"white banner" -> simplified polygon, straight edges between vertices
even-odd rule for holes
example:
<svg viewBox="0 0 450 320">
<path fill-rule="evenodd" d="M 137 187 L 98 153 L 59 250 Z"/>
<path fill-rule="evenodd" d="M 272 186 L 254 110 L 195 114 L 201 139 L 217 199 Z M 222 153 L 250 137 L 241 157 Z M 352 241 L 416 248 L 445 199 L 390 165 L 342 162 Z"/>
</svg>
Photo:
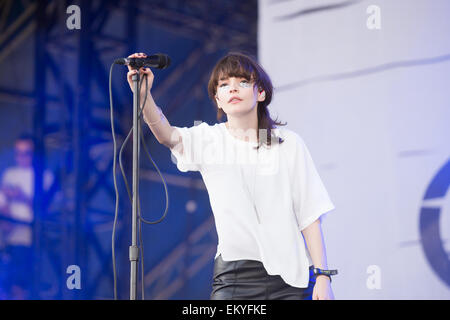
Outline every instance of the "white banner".
<svg viewBox="0 0 450 320">
<path fill-rule="evenodd" d="M 336 299 L 450 299 L 450 200 L 447 192 L 450 181 L 450 36 L 450 2 L 445 0 L 390 0 L 368 1 L 306 0 L 259 0 L 259 60 L 270 76 L 275 88 L 271 111 L 275 118 L 288 122 L 288 127 L 301 135 L 309 149 L 336 209 L 325 219 L 323 227 L 326 242 L 329 267 L 340 270 L 332 284 Z"/>
</svg>

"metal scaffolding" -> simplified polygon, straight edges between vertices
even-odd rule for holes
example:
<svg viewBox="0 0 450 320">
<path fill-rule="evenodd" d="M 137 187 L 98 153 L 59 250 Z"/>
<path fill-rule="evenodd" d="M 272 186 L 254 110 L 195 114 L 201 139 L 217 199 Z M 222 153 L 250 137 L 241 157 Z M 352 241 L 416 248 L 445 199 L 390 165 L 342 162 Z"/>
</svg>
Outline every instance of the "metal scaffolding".
<svg viewBox="0 0 450 320">
<path fill-rule="evenodd" d="M 257 1 L 158 1 L 82 0 L 73 2 L 56 0 L 22 1 L 5 0 L 0 3 L 2 11 L 0 18 L 0 65 L 6 63 L 6 58 L 30 39 L 34 40 L 34 52 L 29 53 L 34 62 L 34 71 L 26 73 L 35 78 L 32 92 L 20 87 L 0 87 L 0 101 L 24 101 L 33 107 L 33 132 L 37 142 L 36 149 L 38 156 L 35 161 L 34 236 L 37 262 L 33 271 L 35 281 L 33 298 L 84 299 L 112 298 L 112 278 L 110 234 L 114 217 L 113 206 L 115 195 L 112 179 L 113 160 L 109 111 L 108 67 L 115 58 L 125 56 L 153 43 L 150 35 L 147 44 L 138 38 L 144 24 L 157 28 L 166 34 L 190 39 L 195 44 L 179 66 L 167 70 L 168 74 L 151 90 L 155 100 L 168 101 L 163 110 L 168 119 L 181 115 L 194 103 L 197 107 L 191 114 L 198 118 L 215 120 L 213 109 L 205 110 L 206 93 L 204 89 L 211 69 L 219 57 L 229 50 L 241 50 L 256 55 Z M 170 299 L 190 277 L 201 271 L 215 252 L 214 225 L 210 216 L 190 231 L 186 239 L 180 238 L 179 245 L 165 255 L 161 263 L 146 269 L 146 298 L 159 298 Z M 113 96 L 118 140 L 123 141 L 130 126 L 131 112 L 128 87 L 121 82 L 113 81 Z M 59 161 L 57 172 L 61 202 L 59 206 L 51 206 L 55 192 L 45 193 L 42 187 L 42 174 L 46 164 L 47 155 L 56 153 Z M 77 264 L 83 272 L 82 290 L 68 290 L 65 283 L 67 266 Z M 118 225 L 118 249 L 122 255 L 118 260 L 123 261 L 127 256 L 129 216 L 125 215 Z M 70 30 L 66 27 L 67 7 L 74 4 L 81 8 L 81 30 Z M 194 175 L 181 188 L 207 191 Z M 122 276 L 119 285 L 121 298 L 127 299 L 127 276 Z M 42 272 L 47 270 L 45 261 L 49 261 L 56 281 L 43 277 Z M 185 268 L 180 269 L 180 259 L 187 254 L 191 257 Z M 187 86 L 183 83 L 194 73 L 199 81 Z M 130 211 L 130 203 L 121 200 L 121 212 Z M 161 185 L 150 169 L 146 179 Z M 171 207 L 184 208 L 172 199 Z M 168 185 L 180 187 L 176 179 Z M 131 156 L 130 152 L 125 152 L 127 163 Z M 123 189 L 121 199 L 127 199 Z M 159 280 L 162 270 L 166 273 Z M 127 269 L 119 270 L 124 275 Z"/>
</svg>

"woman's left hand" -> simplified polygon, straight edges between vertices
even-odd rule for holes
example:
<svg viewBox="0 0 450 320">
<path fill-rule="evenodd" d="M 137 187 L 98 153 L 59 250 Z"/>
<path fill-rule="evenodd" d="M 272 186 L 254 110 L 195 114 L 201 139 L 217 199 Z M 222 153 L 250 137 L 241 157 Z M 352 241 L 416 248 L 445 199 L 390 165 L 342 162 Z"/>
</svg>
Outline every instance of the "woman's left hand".
<svg viewBox="0 0 450 320">
<path fill-rule="evenodd" d="M 330 279 L 326 276 L 317 276 L 316 280 L 316 284 L 314 286 L 313 291 L 312 300 L 334 300 L 334 296 L 331 287 L 331 283 Z"/>
</svg>

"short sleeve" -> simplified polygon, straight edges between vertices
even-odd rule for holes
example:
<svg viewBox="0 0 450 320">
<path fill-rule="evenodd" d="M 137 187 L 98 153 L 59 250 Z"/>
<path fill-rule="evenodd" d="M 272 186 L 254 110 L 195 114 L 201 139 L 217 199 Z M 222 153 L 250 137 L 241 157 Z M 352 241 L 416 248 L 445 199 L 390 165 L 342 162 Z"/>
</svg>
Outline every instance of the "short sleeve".
<svg viewBox="0 0 450 320">
<path fill-rule="evenodd" d="M 171 149 L 171 153 L 175 159 L 176 163 L 178 169 L 183 172 L 192 171 L 200 171 L 202 166 L 201 159 L 202 152 L 201 148 L 202 144 L 202 139 L 207 133 L 208 124 L 203 122 L 203 123 L 189 127 L 181 127 L 171 126 L 178 131 L 182 138 L 182 144 L 183 150 L 181 154 L 177 146 Z"/>
<path fill-rule="evenodd" d="M 293 170 L 292 195 L 294 203 L 294 209 L 300 230 L 304 229 L 325 213 L 335 208 L 323 183 L 320 177 L 313 161 L 310 153 L 302 138 L 298 135 L 294 134 L 296 139 L 295 148 L 295 152 Z"/>
</svg>

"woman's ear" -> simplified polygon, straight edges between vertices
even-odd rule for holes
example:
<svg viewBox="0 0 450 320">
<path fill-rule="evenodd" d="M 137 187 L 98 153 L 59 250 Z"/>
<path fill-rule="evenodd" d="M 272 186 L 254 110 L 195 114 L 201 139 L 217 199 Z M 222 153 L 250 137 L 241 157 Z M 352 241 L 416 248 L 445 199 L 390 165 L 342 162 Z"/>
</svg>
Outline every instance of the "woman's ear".
<svg viewBox="0 0 450 320">
<path fill-rule="evenodd" d="M 221 108 L 219 104 L 220 101 L 217 95 L 215 97 L 217 106 L 220 110 Z"/>
<path fill-rule="evenodd" d="M 258 102 L 259 101 L 264 101 L 265 99 L 265 92 L 262 88 L 259 92 Z"/>
</svg>

